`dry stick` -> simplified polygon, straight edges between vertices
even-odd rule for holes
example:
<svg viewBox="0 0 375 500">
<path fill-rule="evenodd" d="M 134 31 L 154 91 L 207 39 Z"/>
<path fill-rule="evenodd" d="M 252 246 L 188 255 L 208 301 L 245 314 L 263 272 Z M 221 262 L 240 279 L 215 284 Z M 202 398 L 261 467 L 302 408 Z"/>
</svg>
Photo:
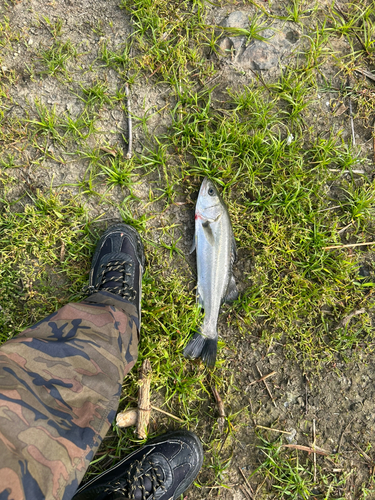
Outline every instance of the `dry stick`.
<svg viewBox="0 0 375 500">
<path fill-rule="evenodd" d="M 247 497 L 247 496 L 251 499 L 249 500 L 253 500 L 253 498 L 250 493 L 245 486 L 241 485 L 239 487 L 244 496 Z"/>
<path fill-rule="evenodd" d="M 352 445 L 361 453 L 362 453 L 364 459 L 370 463 L 370 465 L 373 465 L 374 462 L 373 461 L 356 443 L 352 441 Z"/>
<path fill-rule="evenodd" d="M 216 388 L 217 387 L 213 385 L 211 388 L 217 404 L 218 410 L 219 415 L 218 422 L 219 431 L 222 433 L 224 429 L 224 427 L 226 416 L 223 402 Z"/>
<path fill-rule="evenodd" d="M 268 430 L 285 434 L 291 434 L 291 431 L 284 431 L 279 429 L 273 428 L 268 427 L 260 425 L 256 425 L 255 427 L 257 428 L 261 428 L 267 430 Z"/>
<path fill-rule="evenodd" d="M 368 71 L 363 69 L 356 69 L 355 72 L 359 73 L 374 81 L 375 81 L 375 75 Z"/>
<path fill-rule="evenodd" d="M 316 442 L 316 434 L 315 423 L 315 419 L 313 419 L 313 437 L 314 459 L 314 483 L 316 483 L 316 454 L 315 450 Z"/>
<path fill-rule="evenodd" d="M 238 467 L 239 471 L 241 474 L 245 482 L 251 493 L 250 496 L 252 499 L 252 496 L 254 493 L 252 486 L 251 486 L 242 470 L 240 467 Z"/>
<path fill-rule="evenodd" d="M 262 483 L 259 485 L 258 486 L 255 492 L 254 496 L 254 500 L 255 500 L 256 497 L 258 493 L 263 486 L 267 479 L 267 476 L 266 476 Z"/>
<path fill-rule="evenodd" d="M 219 451 L 218 455 L 220 456 L 222 450 L 230 433 L 230 428 L 228 425 L 227 431 L 225 437 L 222 441 Z"/>
<path fill-rule="evenodd" d="M 185 421 L 166 411 L 152 405 L 151 404 L 151 409 L 152 409 L 159 412 L 164 414 L 165 415 L 182 423 L 185 423 Z"/>
<path fill-rule="evenodd" d="M 326 450 L 316 447 L 315 448 L 308 446 L 289 444 L 284 444 L 286 445 L 282 445 L 282 447 L 290 448 L 299 450 L 306 451 L 309 453 L 316 453 L 322 455 L 328 455 L 331 453 Z"/>
<path fill-rule="evenodd" d="M 352 244 L 340 245 L 332 245 L 334 246 L 323 247 L 323 250 L 339 249 L 346 248 L 350 248 L 364 246 L 375 245 L 375 241 L 371 241 L 373 242 L 368 242 Z"/>
<path fill-rule="evenodd" d="M 353 222 L 350 222 L 350 223 L 338 231 L 339 236 L 340 235 L 344 232 L 351 226 Z"/>
<path fill-rule="evenodd" d="M 341 435 L 338 447 L 336 452 L 337 454 L 341 451 L 340 450 L 342 443 L 344 435 L 351 424 L 355 418 L 356 417 L 353 417 L 346 426 Z"/>
<path fill-rule="evenodd" d="M 354 123 L 352 109 L 352 104 L 350 96 L 348 97 L 349 101 L 349 113 L 351 126 L 352 138 L 352 143 L 354 147 L 356 144 L 355 138 Z"/>
<path fill-rule="evenodd" d="M 359 169 L 343 170 L 339 169 L 329 168 L 328 170 L 332 172 L 339 172 L 342 174 L 365 174 L 365 172 L 363 169 Z"/>
<path fill-rule="evenodd" d="M 264 87 L 269 93 L 271 96 L 272 94 L 272 93 L 270 89 L 266 83 L 265 82 L 260 72 L 259 75 L 256 73 L 250 68 L 249 68 L 250 70 L 258 81 L 259 79 L 261 83 Z"/>
<path fill-rule="evenodd" d="M 130 92 L 128 83 L 126 81 L 125 85 L 126 103 L 127 107 L 128 123 L 128 151 L 126 156 L 127 160 L 132 158 L 132 120 L 131 113 L 130 96 Z"/>
<path fill-rule="evenodd" d="M 251 386 L 259 382 L 263 381 L 272 376 L 276 374 L 278 372 L 274 371 L 262 377 L 261 378 L 250 383 L 249 386 Z"/>
<path fill-rule="evenodd" d="M 140 372 L 139 384 L 138 407 L 138 418 L 136 432 L 140 440 L 141 439 L 145 439 L 147 436 L 147 430 L 149 422 L 150 416 L 151 407 L 150 402 L 150 389 L 151 377 L 152 373 L 150 361 L 148 359 L 144 359 Z"/>
<path fill-rule="evenodd" d="M 267 391 L 275 407 L 277 408 L 277 406 L 272 395 L 267 383 L 265 379 L 263 380 L 262 380 L 265 385 Z M 263 377 L 263 376 L 260 370 L 257 365 L 255 365 L 261 377 Z"/>
<path fill-rule="evenodd" d="M 345 328 L 352 318 L 359 315 L 364 314 L 366 311 L 365 307 L 361 309 L 353 311 L 341 320 L 340 321 L 337 326 L 336 329 L 341 328 Z"/>
</svg>

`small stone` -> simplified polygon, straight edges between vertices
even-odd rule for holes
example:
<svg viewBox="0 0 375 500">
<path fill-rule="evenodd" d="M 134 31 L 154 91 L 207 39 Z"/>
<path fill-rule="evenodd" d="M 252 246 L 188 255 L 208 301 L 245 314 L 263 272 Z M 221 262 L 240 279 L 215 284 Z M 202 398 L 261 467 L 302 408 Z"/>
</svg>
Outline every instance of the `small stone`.
<svg viewBox="0 0 375 500">
<path fill-rule="evenodd" d="M 231 53 L 233 48 L 233 44 L 230 38 L 229 37 L 225 37 L 220 39 L 217 45 L 217 47 L 219 54 L 223 56 L 227 55 Z"/>
<path fill-rule="evenodd" d="M 31 37 L 28 42 L 28 45 L 32 45 L 33 44 L 33 40 Z"/>
<path fill-rule="evenodd" d="M 286 439 L 290 444 L 294 444 L 296 441 L 295 442 L 295 438 L 297 434 L 297 433 L 296 429 L 292 428 L 291 430 L 290 428 L 289 434 L 286 434 Z"/>
<path fill-rule="evenodd" d="M 228 53 L 232 53 L 237 56 L 245 44 L 246 42 L 246 36 L 231 36 L 227 37 L 221 38 L 217 46 L 220 55 L 227 55 Z M 249 27 L 249 22 L 248 15 L 241 11 L 233 12 L 221 21 L 220 26 L 227 28 L 239 28 L 243 29 Z"/>
<path fill-rule="evenodd" d="M 240 36 L 236 37 L 230 37 L 234 49 L 237 56 L 239 54 L 241 50 L 246 44 L 246 37 L 244 36 Z"/>
<path fill-rule="evenodd" d="M 274 67 L 277 67 L 282 57 L 291 52 L 293 45 L 297 41 L 299 36 L 297 32 L 293 32 L 293 36 L 289 34 L 291 33 L 290 29 L 286 32 L 279 29 L 266 29 L 261 32 L 260 35 L 268 40 L 265 41 L 261 40 L 256 40 L 252 41 L 242 54 L 240 54 L 237 60 L 239 64 L 243 69 L 263 70 L 268 70 Z"/>
<path fill-rule="evenodd" d="M 224 27 L 239 28 L 247 28 L 249 24 L 249 20 L 247 14 L 241 11 L 235 11 L 228 15 L 220 24 L 220 26 Z"/>
<path fill-rule="evenodd" d="M 66 104 L 66 108 L 71 116 L 77 116 L 79 115 L 80 109 L 77 105 L 71 102 L 69 102 Z"/>
</svg>

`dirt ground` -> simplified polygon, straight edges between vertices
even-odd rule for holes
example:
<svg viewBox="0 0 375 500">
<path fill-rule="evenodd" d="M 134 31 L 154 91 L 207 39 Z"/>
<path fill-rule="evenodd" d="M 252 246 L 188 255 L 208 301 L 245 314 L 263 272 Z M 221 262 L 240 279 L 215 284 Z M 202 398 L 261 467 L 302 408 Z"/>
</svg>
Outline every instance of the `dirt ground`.
<svg viewBox="0 0 375 500">
<path fill-rule="evenodd" d="M 375 458 L 372 447 L 375 442 L 375 360 L 367 355 L 363 357 L 360 350 L 337 354 L 335 362 L 326 365 L 316 374 L 305 373 L 300 364 L 285 352 L 282 342 L 274 341 L 269 346 L 259 342 L 257 333 L 227 325 L 228 310 L 224 307 L 219 326 L 221 335 L 227 345 L 225 369 L 232 375 L 223 389 L 227 413 L 235 416 L 236 434 L 229 438 L 230 445 L 225 447 L 222 460 L 231 458 L 230 467 L 225 471 L 223 482 L 227 488 L 207 487 L 191 488 L 185 498 L 191 500 L 218 498 L 225 500 L 243 500 L 250 497 L 243 491 L 244 483 L 240 470 L 248 477 L 265 459 L 264 453 L 257 446 L 260 442 L 259 433 L 265 433 L 271 441 L 279 437 L 285 445 L 311 446 L 315 440 L 315 445 L 329 453 L 329 461 L 321 455 L 316 455 L 317 468 L 333 481 L 345 472 L 346 482 L 341 487 L 338 478 L 332 494 L 324 498 L 375 498 L 375 491 L 370 488 L 364 496 L 361 489 L 373 473 Z M 14 71 L 17 78 L 9 89 L 16 104 L 8 111 L 13 117 L 25 118 L 36 99 L 48 106 L 55 106 L 58 115 L 68 111 L 73 118 L 83 111 L 84 105 L 79 97 L 80 85 L 90 84 L 99 79 L 107 82 L 109 89 L 114 92 L 122 86 L 122 80 L 114 69 L 105 67 L 98 60 L 98 51 L 103 44 L 118 50 L 133 30 L 128 14 L 118 6 L 118 0 L 66 0 L 46 2 L 39 0 L 22 0 L 5 9 L 11 26 L 20 33 L 19 40 L 1 49 L 1 70 L 4 75 Z M 36 188 L 62 187 L 67 194 L 78 194 L 78 187 L 72 185 L 84 179 L 88 161 L 71 157 L 63 146 L 50 145 L 51 158 L 39 165 L 35 149 L 21 148 L 16 153 L 15 163 L 28 162 L 31 166 L 26 173 L 18 173 L 21 182 L 32 182 Z M 159 110 L 147 123 L 150 134 L 157 137 L 165 132 L 170 122 L 169 111 L 175 102 L 166 84 L 155 85 L 150 78 L 132 84 L 132 111 L 137 116 L 143 116 L 148 109 Z M 40 78 L 34 76 L 41 67 L 40 52 L 52 43 L 51 30 L 45 17 L 51 20 L 62 19 L 62 40 L 69 38 L 80 55 L 78 63 L 72 59 L 66 63 L 71 79 L 69 85 L 61 78 L 46 75 Z M 335 94 L 325 93 L 318 104 L 314 103 L 306 115 L 306 126 L 314 126 L 322 133 L 331 129 L 344 128 L 343 139 L 351 137 L 350 121 L 347 114 L 335 116 L 333 109 Z M 106 145 L 124 146 L 122 134 L 127 135 L 127 124 L 122 102 L 118 101 L 115 106 L 101 109 L 99 124 L 103 134 L 92 139 Z M 215 93 L 217 99 L 226 88 L 239 89 L 254 79 L 253 71 L 241 68 L 236 62 L 223 61 L 216 56 L 208 55 L 219 70 Z M 188 255 L 193 233 L 192 207 L 186 211 L 175 207 L 165 216 L 181 224 L 184 232 L 180 245 L 188 265 L 194 267 L 194 256 Z M 99 205 L 87 197 L 90 218 L 102 217 L 109 222 L 122 219 L 115 204 L 122 201 L 124 194 L 119 187 L 112 190 L 112 206 Z M 252 14 L 252 5 L 233 4 L 222 7 L 211 4 L 207 23 L 220 23 L 228 13 L 238 10 Z M 362 146 L 362 155 L 368 159 L 363 168 L 372 176 L 372 133 L 360 126 L 356 130 L 357 143 Z M 234 270 L 240 290 L 249 285 L 245 273 L 251 273 L 252 265 L 251 257 L 240 250 L 239 259 Z M 205 439 L 217 417 L 216 407 L 212 397 L 207 403 L 207 425 Z M 141 153 L 146 136 L 140 127 L 134 131 L 133 139 L 135 152 Z M 147 200 L 149 185 L 136 185 L 133 191 L 142 200 Z M 281 69 L 277 67 L 263 73 L 266 82 L 275 80 Z M 320 69 L 326 78 L 334 78 L 335 72 L 329 61 Z M 255 493 L 264 480 L 259 473 L 250 480 Z M 260 489 L 253 498 L 275 498 L 275 492 L 267 494 Z M 345 40 L 339 40 L 337 49 L 343 54 L 348 50 Z M 301 452 L 301 460 L 314 459 L 312 455 Z M 272 8 L 275 13 L 283 6 L 274 1 Z M 340 75 L 335 75 L 334 85 L 341 85 Z M 203 471 L 199 480 L 204 485 L 207 472 Z M 274 372 L 265 382 L 257 380 Z M 104 193 L 107 187 L 103 184 L 97 188 Z M 363 257 L 369 261 L 373 258 L 370 252 Z M 320 491 L 315 491 L 316 498 L 322 498 Z M 293 30 L 299 32 L 300 28 L 294 25 Z M 294 57 L 292 50 L 287 57 Z"/>
</svg>

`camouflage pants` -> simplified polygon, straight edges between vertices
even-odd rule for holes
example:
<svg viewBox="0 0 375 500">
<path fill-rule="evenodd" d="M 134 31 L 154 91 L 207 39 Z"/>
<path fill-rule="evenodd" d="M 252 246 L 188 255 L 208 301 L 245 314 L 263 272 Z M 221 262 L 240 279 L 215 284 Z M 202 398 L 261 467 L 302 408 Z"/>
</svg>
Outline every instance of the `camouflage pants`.
<svg viewBox="0 0 375 500">
<path fill-rule="evenodd" d="M 138 319 L 135 307 L 106 292 L 99 292 L 79 303 L 68 304 L 0 347 L 0 500 L 30 500 L 71 499 L 98 447 L 113 421 L 118 407 L 123 379 L 133 366 L 137 358 L 138 334 Z"/>
</svg>

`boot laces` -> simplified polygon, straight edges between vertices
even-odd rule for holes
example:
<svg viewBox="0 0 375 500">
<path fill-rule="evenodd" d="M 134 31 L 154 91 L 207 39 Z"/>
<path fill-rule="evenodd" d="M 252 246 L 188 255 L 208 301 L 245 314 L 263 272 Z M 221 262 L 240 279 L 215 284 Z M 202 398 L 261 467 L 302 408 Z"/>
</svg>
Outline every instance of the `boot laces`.
<svg viewBox="0 0 375 500">
<path fill-rule="evenodd" d="M 160 488 L 165 489 L 163 482 L 163 478 L 159 471 L 160 470 L 149 458 L 147 461 L 151 467 L 147 472 L 143 472 L 142 468 L 147 458 L 146 456 L 142 460 L 133 462 L 126 474 L 126 476 L 114 482 L 108 487 L 107 492 L 116 493 L 130 500 L 134 500 L 137 490 L 140 490 L 142 495 L 142 500 L 155 500 L 156 498 L 157 489 Z M 145 487 L 145 478 L 148 478 L 151 483 L 151 491 L 147 491 Z"/>
<path fill-rule="evenodd" d="M 132 267 L 131 263 L 126 263 L 123 261 L 111 261 L 102 266 L 102 269 L 95 286 L 89 286 L 85 289 L 90 294 L 100 291 L 107 291 L 119 295 L 123 298 L 132 301 L 136 299 L 136 293 L 133 287 L 127 282 L 127 277 L 133 275 L 130 271 Z M 119 273 L 119 276 L 111 276 L 108 274 L 114 272 Z M 113 282 L 120 283 L 116 286 L 113 286 Z M 109 285 L 110 281 L 112 285 Z"/>
</svg>

